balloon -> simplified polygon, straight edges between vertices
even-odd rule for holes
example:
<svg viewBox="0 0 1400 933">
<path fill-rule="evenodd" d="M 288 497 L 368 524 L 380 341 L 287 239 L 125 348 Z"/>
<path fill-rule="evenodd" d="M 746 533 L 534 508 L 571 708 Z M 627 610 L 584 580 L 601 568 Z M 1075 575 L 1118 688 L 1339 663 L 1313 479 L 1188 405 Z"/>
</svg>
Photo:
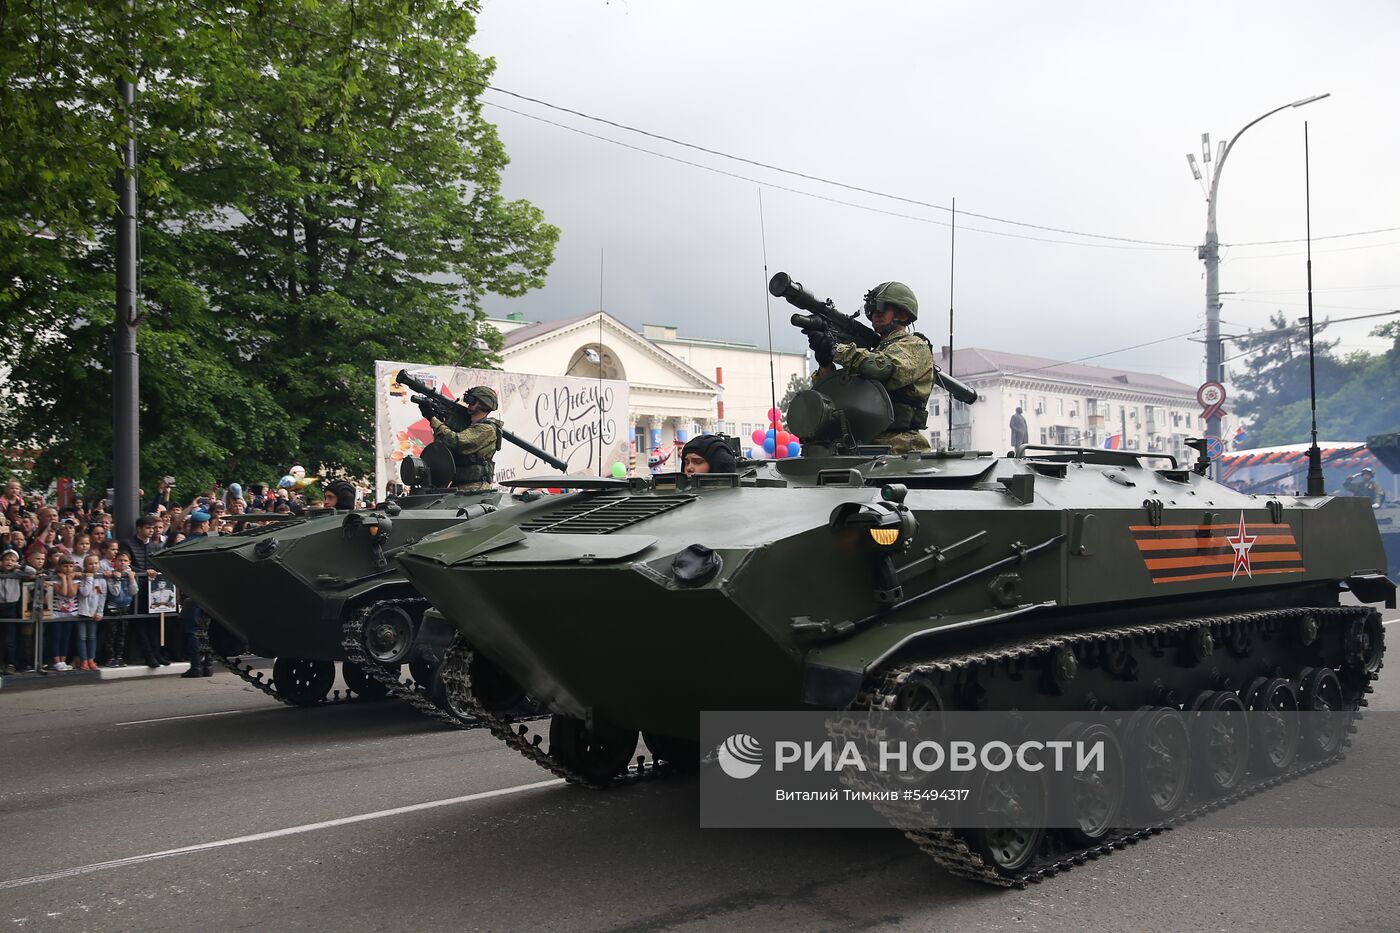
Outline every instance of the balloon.
<svg viewBox="0 0 1400 933">
<path fill-rule="evenodd" d="M 780 420 L 782 416 L 781 411 L 775 407 L 769 409 L 767 414 L 770 422 L 776 422 Z"/>
<path fill-rule="evenodd" d="M 611 468 L 612 477 L 620 479 L 625 478 L 627 474 L 627 469 L 625 464 L 621 462 L 615 462 Z"/>
<path fill-rule="evenodd" d="M 800 444 L 796 441 L 792 441 L 787 445 L 788 457 L 796 457 L 800 455 Z"/>
<path fill-rule="evenodd" d="M 792 438 L 788 431 L 777 431 L 776 440 L 778 447 L 786 447 L 791 442 Z"/>
<path fill-rule="evenodd" d="M 753 448 L 745 448 L 744 453 L 745 458 L 749 459 L 753 459 Z"/>
<path fill-rule="evenodd" d="M 761 445 L 766 436 L 765 432 L 759 428 L 753 431 L 751 436 L 754 444 Z"/>
<path fill-rule="evenodd" d="M 763 443 L 763 450 L 769 454 L 773 454 L 776 448 L 776 444 L 773 438 L 766 438 Z"/>
<path fill-rule="evenodd" d="M 777 433 L 775 429 L 769 428 L 765 433 L 765 438 L 773 441 L 776 437 L 776 433 Z"/>
<path fill-rule="evenodd" d="M 299 465 L 294 465 L 289 472 L 290 475 L 296 478 L 300 478 L 305 477 L 306 473 L 305 468 Z"/>
<path fill-rule="evenodd" d="M 751 449 L 749 459 L 757 461 L 762 461 L 768 459 L 768 456 L 761 446 Z"/>
<path fill-rule="evenodd" d="M 775 459 L 784 459 L 789 455 L 786 447 L 778 447 L 775 451 L 774 455 Z"/>
<path fill-rule="evenodd" d="M 280 488 L 290 488 L 294 486 L 296 481 L 294 477 L 289 474 L 281 477 L 278 484 Z"/>
</svg>

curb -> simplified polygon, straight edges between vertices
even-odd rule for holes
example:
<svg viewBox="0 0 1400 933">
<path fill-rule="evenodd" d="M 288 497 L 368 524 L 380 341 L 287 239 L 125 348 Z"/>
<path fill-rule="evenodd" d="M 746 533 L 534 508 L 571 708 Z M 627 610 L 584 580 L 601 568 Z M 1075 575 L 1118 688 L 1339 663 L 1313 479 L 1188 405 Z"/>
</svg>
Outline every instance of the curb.
<svg viewBox="0 0 1400 933">
<path fill-rule="evenodd" d="M 28 672 L 0 677 L 0 689 L 7 691 L 21 691 L 79 685 L 87 685 L 122 680 L 145 679 L 167 676 L 178 676 L 190 669 L 189 662 L 172 662 L 166 666 L 150 668 L 143 664 L 117 668 L 100 668 L 94 672 L 88 671 L 54 672 L 44 673 Z"/>
</svg>

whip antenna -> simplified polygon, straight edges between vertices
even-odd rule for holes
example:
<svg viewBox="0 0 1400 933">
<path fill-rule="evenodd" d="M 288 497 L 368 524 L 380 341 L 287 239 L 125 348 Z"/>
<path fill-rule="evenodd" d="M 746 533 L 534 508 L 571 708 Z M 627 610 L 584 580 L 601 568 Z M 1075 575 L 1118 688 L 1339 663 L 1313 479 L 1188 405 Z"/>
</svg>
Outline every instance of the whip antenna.
<svg viewBox="0 0 1400 933">
<path fill-rule="evenodd" d="M 598 411 L 598 440 L 599 446 L 598 463 L 599 477 L 604 476 L 603 468 L 604 452 L 603 372 L 604 352 L 603 307 L 604 265 L 604 249 L 600 247 L 599 313 L 598 370 L 598 396 L 596 400 Z"/>
<path fill-rule="evenodd" d="M 956 217 L 956 197 L 952 198 L 951 216 L 950 251 L 949 313 L 948 324 L 948 375 L 954 375 L 953 361 L 954 333 L 954 281 L 955 259 Z M 945 448 L 953 448 L 953 400 L 950 394 L 947 404 L 948 439 Z"/>
<path fill-rule="evenodd" d="M 1316 390 L 1314 340 L 1314 323 L 1310 221 L 1310 183 L 1308 145 L 1308 123 L 1304 121 L 1305 182 L 1305 204 L 1307 255 L 1308 342 L 1311 416 L 1311 446 L 1308 453 L 1307 495 L 1312 496 L 1325 496 L 1325 486 L 1318 440 L 1316 406 Z"/>
<path fill-rule="evenodd" d="M 762 199 L 762 189 L 758 188 L 758 196 L 764 285 L 765 309 L 768 337 L 768 350 L 770 374 L 770 386 L 771 408 L 776 410 L 776 383 L 771 321 L 771 297 L 768 287 L 768 269 L 766 253 L 766 235 Z"/>
</svg>

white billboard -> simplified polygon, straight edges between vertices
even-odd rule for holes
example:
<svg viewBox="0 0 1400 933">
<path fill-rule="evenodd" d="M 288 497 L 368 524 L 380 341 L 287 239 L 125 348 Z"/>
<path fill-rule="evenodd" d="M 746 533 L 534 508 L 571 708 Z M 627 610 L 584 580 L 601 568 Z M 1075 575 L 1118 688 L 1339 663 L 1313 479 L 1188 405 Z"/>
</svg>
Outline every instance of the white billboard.
<svg viewBox="0 0 1400 933">
<path fill-rule="evenodd" d="M 410 399 L 412 392 L 397 383 L 396 376 L 401 369 L 450 398 L 457 399 L 470 387 L 487 385 L 497 393 L 501 407 L 493 416 L 503 421 L 506 430 L 568 464 L 568 473 L 579 475 L 611 475 L 612 464 L 629 462 L 628 386 L 625 381 L 537 375 L 387 361 L 375 361 L 376 473 L 376 501 L 383 501 L 388 485 L 399 480 L 401 462 L 405 456 L 418 456 L 433 439 L 430 425 Z M 554 474 L 559 471 L 506 441 L 494 460 L 496 481 L 529 476 Z"/>
</svg>

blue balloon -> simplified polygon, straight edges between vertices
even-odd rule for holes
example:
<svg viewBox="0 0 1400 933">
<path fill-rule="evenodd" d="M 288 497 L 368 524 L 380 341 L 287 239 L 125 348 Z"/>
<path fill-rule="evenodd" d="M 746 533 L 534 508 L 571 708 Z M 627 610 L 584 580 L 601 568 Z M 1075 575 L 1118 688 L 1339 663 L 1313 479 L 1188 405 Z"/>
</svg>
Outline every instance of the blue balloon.
<svg viewBox="0 0 1400 933">
<path fill-rule="evenodd" d="M 770 428 L 766 432 L 767 439 L 776 440 L 776 429 Z"/>
<path fill-rule="evenodd" d="M 793 441 L 787 445 L 788 457 L 797 457 L 800 453 L 800 443 Z"/>
<path fill-rule="evenodd" d="M 776 441 L 772 436 L 764 440 L 763 447 L 764 451 L 770 455 L 774 453 L 776 446 Z"/>
<path fill-rule="evenodd" d="M 749 459 L 753 459 L 753 451 L 752 447 L 748 447 L 750 448 L 745 448 L 745 458 Z"/>
</svg>

